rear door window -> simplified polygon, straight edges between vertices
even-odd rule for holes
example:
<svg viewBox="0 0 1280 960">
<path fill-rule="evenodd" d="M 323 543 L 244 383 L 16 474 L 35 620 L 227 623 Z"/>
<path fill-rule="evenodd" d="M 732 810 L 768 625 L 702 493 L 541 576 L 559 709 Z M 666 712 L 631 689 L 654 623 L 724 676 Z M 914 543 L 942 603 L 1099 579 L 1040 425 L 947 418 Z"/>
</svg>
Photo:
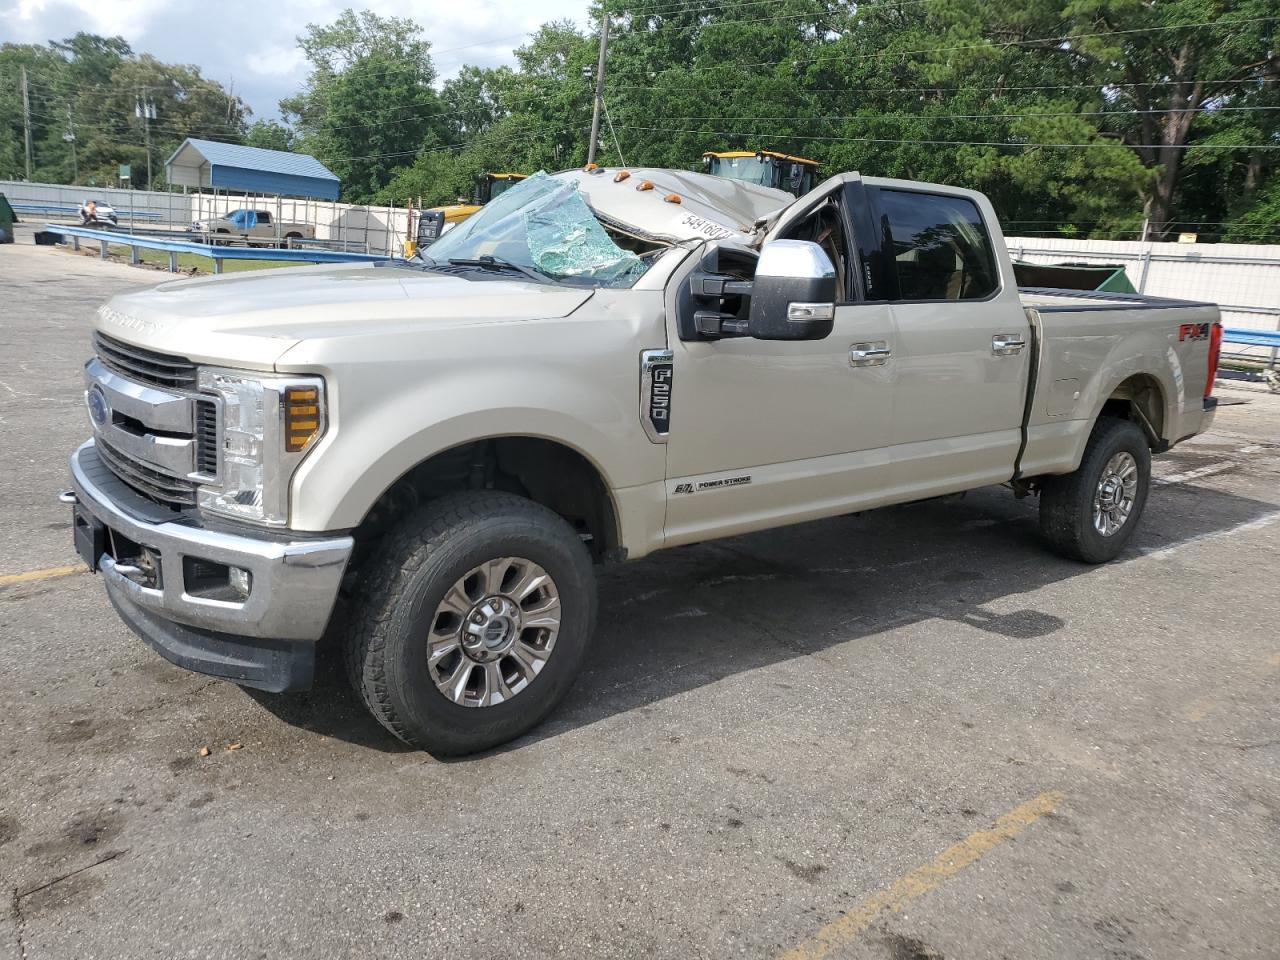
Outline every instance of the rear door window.
<svg viewBox="0 0 1280 960">
<path fill-rule="evenodd" d="M 964 197 L 909 191 L 882 189 L 879 193 L 879 206 L 892 238 L 892 255 L 896 268 L 901 301 L 983 300 L 995 293 L 999 285 L 999 275 L 989 236 L 976 204 Z"/>
</svg>

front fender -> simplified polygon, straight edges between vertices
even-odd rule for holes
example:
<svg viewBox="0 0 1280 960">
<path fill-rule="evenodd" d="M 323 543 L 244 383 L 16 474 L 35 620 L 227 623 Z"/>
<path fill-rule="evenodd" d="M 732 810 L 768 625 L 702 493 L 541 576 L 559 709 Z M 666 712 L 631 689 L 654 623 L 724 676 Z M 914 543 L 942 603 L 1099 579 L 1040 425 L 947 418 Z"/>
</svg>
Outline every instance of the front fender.
<svg viewBox="0 0 1280 960">
<path fill-rule="evenodd" d="M 661 312 L 621 310 L 616 300 L 608 316 L 580 312 L 562 319 L 485 325 L 431 334 L 397 334 L 302 343 L 282 359 L 281 369 L 322 373 L 328 389 L 330 430 L 293 477 L 290 527 L 308 532 L 356 528 L 379 496 L 410 469 L 434 455 L 468 442 L 497 437 L 532 437 L 553 440 L 578 452 L 597 469 L 612 496 L 622 489 L 662 484 L 666 449 L 645 437 L 639 415 L 639 362 L 641 350 L 655 344 L 652 328 L 661 331 Z"/>
</svg>

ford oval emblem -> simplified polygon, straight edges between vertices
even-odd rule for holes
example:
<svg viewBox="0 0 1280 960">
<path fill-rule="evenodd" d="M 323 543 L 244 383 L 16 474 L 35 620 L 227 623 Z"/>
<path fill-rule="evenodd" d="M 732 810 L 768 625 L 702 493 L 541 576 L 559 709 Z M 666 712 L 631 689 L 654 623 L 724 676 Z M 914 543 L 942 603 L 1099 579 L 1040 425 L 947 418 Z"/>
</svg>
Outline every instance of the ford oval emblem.
<svg viewBox="0 0 1280 960">
<path fill-rule="evenodd" d="M 105 395 L 99 386 L 95 384 L 86 394 L 86 401 L 91 419 L 98 427 L 106 426 L 110 413 L 110 409 Z"/>
</svg>

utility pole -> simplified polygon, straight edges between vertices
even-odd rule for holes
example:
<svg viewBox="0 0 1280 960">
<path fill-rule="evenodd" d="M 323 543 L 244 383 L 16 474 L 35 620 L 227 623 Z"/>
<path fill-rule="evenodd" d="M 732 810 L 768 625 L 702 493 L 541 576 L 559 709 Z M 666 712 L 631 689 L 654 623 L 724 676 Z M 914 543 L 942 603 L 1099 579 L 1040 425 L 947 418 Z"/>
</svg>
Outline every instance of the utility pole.
<svg viewBox="0 0 1280 960">
<path fill-rule="evenodd" d="M 605 67 L 609 32 L 609 18 L 606 7 L 602 6 L 601 15 L 598 62 L 596 70 L 594 101 L 587 162 L 592 164 L 595 160 L 604 92 Z"/>
<path fill-rule="evenodd" d="M 25 165 L 26 179 L 29 183 L 32 178 L 32 144 L 28 79 L 25 64 L 21 68 L 21 83 L 23 102 L 25 146 Z"/>
<path fill-rule="evenodd" d="M 151 190 L 152 180 L 150 138 L 149 133 L 150 121 L 156 117 L 156 110 L 154 102 L 149 100 L 144 93 L 140 91 L 140 97 L 135 100 L 135 114 L 144 121 L 144 142 L 146 154 L 146 164 L 147 172 L 146 189 Z"/>
<path fill-rule="evenodd" d="M 67 106 L 67 119 L 68 127 L 66 132 L 63 136 L 64 141 L 68 142 L 70 146 L 73 166 L 73 183 L 78 182 L 78 163 L 74 122 L 71 105 Z"/>
</svg>

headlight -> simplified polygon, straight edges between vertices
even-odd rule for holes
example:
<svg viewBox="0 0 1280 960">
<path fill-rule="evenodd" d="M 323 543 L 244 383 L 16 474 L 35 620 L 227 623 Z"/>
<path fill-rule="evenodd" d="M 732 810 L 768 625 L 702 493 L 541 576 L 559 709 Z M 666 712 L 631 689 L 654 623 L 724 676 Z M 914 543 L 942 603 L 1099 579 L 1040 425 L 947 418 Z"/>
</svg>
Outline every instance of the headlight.
<svg viewBox="0 0 1280 960">
<path fill-rule="evenodd" d="M 201 367 L 198 376 L 199 391 L 218 397 L 222 411 L 219 435 L 219 484 L 200 487 L 197 500 L 201 510 L 241 520 L 282 526 L 288 523 L 290 481 L 296 467 L 326 430 L 324 381 L 316 377 L 261 377 L 239 371 Z"/>
</svg>

